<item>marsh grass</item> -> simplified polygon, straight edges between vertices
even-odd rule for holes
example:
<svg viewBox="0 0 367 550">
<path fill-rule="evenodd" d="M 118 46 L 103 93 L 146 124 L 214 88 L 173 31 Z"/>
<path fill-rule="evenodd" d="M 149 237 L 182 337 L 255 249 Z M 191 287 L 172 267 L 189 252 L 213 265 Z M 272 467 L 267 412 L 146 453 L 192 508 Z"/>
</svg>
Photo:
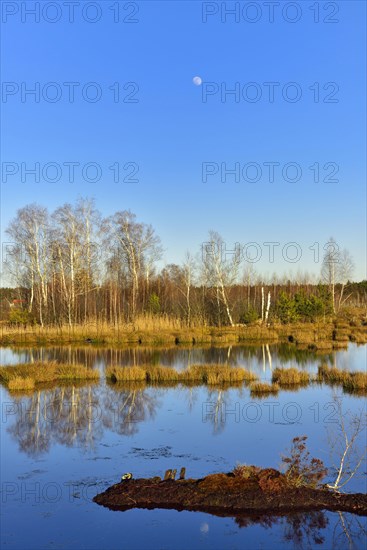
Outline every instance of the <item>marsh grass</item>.
<svg viewBox="0 0 367 550">
<path fill-rule="evenodd" d="M 1 345 L 16 344 L 57 344 L 84 343 L 87 339 L 90 344 L 129 345 L 165 345 L 217 343 L 216 344 L 253 342 L 266 343 L 281 341 L 289 341 L 290 334 L 294 343 L 302 345 L 311 344 L 324 349 L 332 348 L 339 339 L 347 342 L 353 333 L 356 342 L 367 343 L 367 328 L 359 323 L 356 327 L 350 326 L 348 330 L 336 328 L 331 321 L 312 323 L 295 323 L 288 325 L 274 324 L 267 326 L 256 323 L 249 325 L 239 325 L 232 327 L 212 327 L 202 323 L 197 319 L 193 319 L 190 327 L 182 320 L 165 315 L 154 315 L 146 314 L 138 316 L 133 322 L 122 322 L 115 324 L 93 320 L 82 324 L 49 326 L 41 327 L 36 325 L 23 327 L 10 326 L 5 323 L 0 323 L 0 341 Z M 334 343 L 332 340 L 334 331 Z"/>
<path fill-rule="evenodd" d="M 82 365 L 59 365 L 56 370 L 57 380 L 97 380 L 100 378 L 100 374 L 98 370 L 86 367 Z"/>
<path fill-rule="evenodd" d="M 36 385 L 60 381 L 85 380 L 98 380 L 100 375 L 98 370 L 89 368 L 79 364 L 64 364 L 53 361 L 43 362 L 39 361 L 31 364 L 21 364 L 13 366 L 0 366 L 0 382 L 7 386 L 10 390 L 23 389 L 33 389 Z M 33 385 L 31 388 L 31 381 Z"/>
<path fill-rule="evenodd" d="M 323 364 L 318 367 L 318 377 L 319 381 L 322 381 L 327 383 L 336 384 L 342 384 L 349 378 L 350 374 L 348 371 L 343 370 L 339 369 Z"/>
<path fill-rule="evenodd" d="M 244 327 L 212 327 L 193 321 L 189 328 L 182 320 L 163 315 L 147 315 L 138 316 L 133 322 L 122 322 L 118 324 L 111 324 L 106 322 L 92 321 L 84 324 L 39 327 L 41 326 L 14 327 L 0 323 L 0 343 L 4 345 L 19 343 L 40 344 L 57 344 L 82 343 L 87 340 L 91 344 L 97 344 L 130 345 L 134 344 L 155 345 L 172 344 L 170 345 L 201 343 L 237 343 L 240 335 L 244 332 Z"/>
<path fill-rule="evenodd" d="M 343 384 L 343 388 L 347 391 L 353 393 L 353 392 L 362 393 L 367 393 L 367 372 L 352 372 L 348 378 Z"/>
<path fill-rule="evenodd" d="M 299 370 L 293 367 L 289 368 L 276 368 L 273 373 L 272 379 L 273 384 L 277 384 L 280 386 L 307 385 L 310 381 L 310 377 L 309 373 Z"/>
<path fill-rule="evenodd" d="M 279 384 L 275 383 L 269 384 L 270 383 L 260 382 L 254 382 L 250 384 L 250 394 L 253 395 L 259 396 L 263 395 L 276 394 L 279 392 L 280 388 Z"/>
<path fill-rule="evenodd" d="M 249 465 L 243 464 L 238 463 L 234 468 L 232 471 L 233 475 L 240 478 L 245 479 L 257 479 L 258 474 L 261 470 L 261 468 L 253 465 Z"/>
<path fill-rule="evenodd" d="M 343 387 L 348 393 L 359 393 L 363 394 L 367 393 L 367 372 L 351 372 L 349 378 L 344 382 Z"/>
<path fill-rule="evenodd" d="M 29 391 L 34 389 L 35 387 L 35 383 L 33 379 L 29 377 L 25 377 L 25 378 L 18 376 L 14 377 L 14 378 L 9 380 L 8 387 L 10 391 Z"/>
<path fill-rule="evenodd" d="M 367 392 L 367 373 L 360 371 L 350 372 L 323 364 L 318 367 L 318 380 L 332 385 L 342 385 L 344 390 L 351 393 L 363 393 Z"/>
<path fill-rule="evenodd" d="M 120 366 L 111 366 L 106 369 L 106 378 L 113 382 L 131 382 L 144 381 L 148 384 L 177 384 L 198 385 L 202 384 L 209 385 L 222 385 L 226 384 L 233 385 L 256 380 L 256 376 L 251 372 L 239 367 L 231 367 L 227 365 L 213 364 L 201 364 L 197 365 L 192 365 L 183 371 L 179 371 L 171 367 L 145 365 L 143 366 L 126 367 Z"/>
<path fill-rule="evenodd" d="M 146 372 L 144 368 L 135 366 L 133 367 L 123 367 L 109 366 L 106 370 L 106 378 L 114 382 L 131 382 L 146 381 Z"/>
</svg>

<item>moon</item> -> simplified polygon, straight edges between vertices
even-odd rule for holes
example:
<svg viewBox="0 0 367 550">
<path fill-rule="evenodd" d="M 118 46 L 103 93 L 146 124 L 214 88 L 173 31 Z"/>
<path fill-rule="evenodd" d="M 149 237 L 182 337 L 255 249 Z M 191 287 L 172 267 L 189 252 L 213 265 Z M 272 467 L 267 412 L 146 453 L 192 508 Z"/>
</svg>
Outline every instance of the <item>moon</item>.
<svg viewBox="0 0 367 550">
<path fill-rule="evenodd" d="M 200 86 L 202 84 L 202 80 L 201 77 L 197 76 L 196 76 L 193 79 L 192 78 L 193 82 L 196 86 Z"/>
</svg>

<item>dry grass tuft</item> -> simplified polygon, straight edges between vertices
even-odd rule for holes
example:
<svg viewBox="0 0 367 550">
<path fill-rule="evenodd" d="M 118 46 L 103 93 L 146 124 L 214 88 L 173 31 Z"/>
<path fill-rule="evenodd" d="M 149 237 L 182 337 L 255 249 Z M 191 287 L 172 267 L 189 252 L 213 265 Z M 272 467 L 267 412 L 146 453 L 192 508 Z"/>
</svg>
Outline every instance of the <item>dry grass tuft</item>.
<svg viewBox="0 0 367 550">
<path fill-rule="evenodd" d="M 349 378 L 350 374 L 349 372 L 339 369 L 323 364 L 318 367 L 318 379 L 327 383 L 332 383 L 341 384 L 345 382 Z"/>
<path fill-rule="evenodd" d="M 238 384 L 251 381 L 256 380 L 256 376 L 251 372 L 239 367 L 231 367 L 227 365 L 209 364 L 203 364 L 201 365 L 193 365 L 184 371 L 177 371 L 175 368 L 162 366 L 139 366 L 133 367 L 111 366 L 106 369 L 106 377 L 113 382 L 145 381 L 150 384 L 163 384 L 168 383 L 220 385 L 227 384 Z"/>
<path fill-rule="evenodd" d="M 235 477 L 239 477 L 245 479 L 256 479 L 258 475 L 262 468 L 251 465 L 241 464 L 237 464 L 233 470 L 232 473 L 233 473 Z"/>
<path fill-rule="evenodd" d="M 303 385 L 308 384 L 310 380 L 310 376 L 307 372 L 301 371 L 297 369 L 292 367 L 293 368 L 276 368 L 273 373 L 272 378 L 272 382 L 277 384 L 280 386 Z"/>
<path fill-rule="evenodd" d="M 33 389 L 38 384 L 54 382 L 61 380 L 94 380 L 99 379 L 99 371 L 94 369 L 89 368 L 79 364 L 62 364 L 55 361 L 42 362 L 40 361 L 30 364 L 21 364 L 13 366 L 0 366 L 0 382 L 12 389 L 23 384 L 29 387 L 21 389 Z M 30 386 L 30 380 L 33 384 L 32 388 Z"/>
<path fill-rule="evenodd" d="M 148 383 L 157 384 L 171 382 L 175 383 L 180 381 L 181 377 L 181 373 L 172 367 L 166 367 L 157 365 L 159 366 L 151 366 L 147 367 L 146 372 L 146 378 Z"/>
<path fill-rule="evenodd" d="M 367 372 L 352 372 L 347 380 L 343 383 L 343 387 L 346 391 L 351 392 L 367 392 Z"/>
<path fill-rule="evenodd" d="M 61 365 L 56 368 L 57 380 L 65 380 L 67 379 L 72 380 L 96 380 L 100 378 L 100 374 L 98 370 L 94 369 L 81 365 Z"/>
<path fill-rule="evenodd" d="M 275 383 L 271 384 L 262 382 L 253 382 L 250 386 L 250 391 L 251 395 L 260 395 L 277 394 L 280 389 L 280 388 L 279 384 Z"/>
<path fill-rule="evenodd" d="M 367 392 L 367 373 L 362 371 L 350 372 L 344 370 L 331 367 L 324 364 L 319 366 L 318 371 L 318 378 L 319 380 L 329 384 L 341 384 L 345 390 L 349 392 Z"/>
<path fill-rule="evenodd" d="M 35 384 L 33 379 L 29 377 L 23 378 L 19 376 L 17 376 L 10 380 L 9 381 L 8 386 L 9 390 L 13 391 L 32 390 L 35 388 Z"/>
<path fill-rule="evenodd" d="M 109 366 L 106 370 L 106 378 L 114 382 L 119 382 L 146 381 L 146 372 L 144 368 L 136 366 L 132 367 Z"/>
</svg>

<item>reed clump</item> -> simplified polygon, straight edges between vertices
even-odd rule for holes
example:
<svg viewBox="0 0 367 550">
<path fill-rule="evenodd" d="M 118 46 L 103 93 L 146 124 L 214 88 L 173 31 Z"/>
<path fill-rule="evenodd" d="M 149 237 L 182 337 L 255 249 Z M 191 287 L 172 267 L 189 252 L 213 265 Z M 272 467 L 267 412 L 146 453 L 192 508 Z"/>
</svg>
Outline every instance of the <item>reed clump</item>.
<svg viewBox="0 0 367 550">
<path fill-rule="evenodd" d="M 227 383 L 232 384 L 255 381 L 257 377 L 254 373 L 240 367 L 232 367 L 228 365 L 216 364 L 212 364 L 202 364 L 192 365 L 185 371 L 181 373 L 183 380 L 194 381 L 205 384 L 212 385 Z"/>
<path fill-rule="evenodd" d="M 137 366 L 129 367 L 109 366 L 106 370 L 106 378 L 114 382 L 125 382 L 146 381 L 146 372 L 144 368 Z"/>
<path fill-rule="evenodd" d="M 136 366 L 132 367 L 115 366 L 111 366 L 106 369 L 106 378 L 113 382 L 120 382 L 143 381 L 149 384 L 162 384 L 169 383 L 217 385 L 226 384 L 237 384 L 256 380 L 256 376 L 251 372 L 239 367 L 231 367 L 227 365 L 213 364 L 200 364 L 198 365 L 192 365 L 184 371 L 179 371 L 172 367 L 168 367 L 157 365 Z"/>
<path fill-rule="evenodd" d="M 181 377 L 181 373 L 172 367 L 167 367 L 156 365 L 158 366 L 148 366 L 146 369 L 146 381 L 151 384 L 170 383 L 175 383 L 180 381 Z"/>
<path fill-rule="evenodd" d="M 253 382 L 250 386 L 250 394 L 259 396 L 263 395 L 276 394 L 280 391 L 280 387 L 278 383 L 273 383 L 271 384 L 263 382 Z"/>
<path fill-rule="evenodd" d="M 59 365 L 56 371 L 58 380 L 97 380 L 100 378 L 100 374 L 98 370 L 94 369 L 81 365 Z"/>
<path fill-rule="evenodd" d="M 38 384 L 67 380 L 94 380 L 99 379 L 99 371 L 94 369 L 89 368 L 79 364 L 64 364 L 53 361 L 48 361 L 44 362 L 38 361 L 31 364 L 24 363 L 13 366 L 0 366 L 0 382 L 5 385 L 10 389 L 32 389 Z M 34 385 L 31 387 L 31 380 Z M 24 387 L 20 387 L 22 384 Z"/>
<path fill-rule="evenodd" d="M 343 387 L 346 391 L 351 392 L 363 392 L 363 393 L 367 392 L 367 372 L 352 372 L 347 380 L 343 383 Z"/>
<path fill-rule="evenodd" d="M 9 381 L 8 386 L 9 390 L 13 391 L 17 391 L 32 390 L 35 388 L 35 383 L 33 379 L 29 377 L 25 377 L 25 378 L 18 376 L 17 376 L 10 380 Z"/>
<path fill-rule="evenodd" d="M 343 370 L 323 364 L 318 367 L 318 379 L 321 381 L 332 384 L 342 384 L 347 381 L 350 375 L 348 371 Z"/>
<path fill-rule="evenodd" d="M 278 384 L 279 386 L 283 386 L 304 385 L 308 384 L 310 380 L 310 375 L 306 372 L 297 369 L 293 367 L 289 368 L 276 368 L 273 373 L 272 378 L 272 382 Z"/>
<path fill-rule="evenodd" d="M 318 367 L 318 380 L 326 383 L 342 385 L 345 390 L 349 392 L 367 392 L 367 372 L 358 371 L 350 372 L 323 364 Z"/>
</svg>

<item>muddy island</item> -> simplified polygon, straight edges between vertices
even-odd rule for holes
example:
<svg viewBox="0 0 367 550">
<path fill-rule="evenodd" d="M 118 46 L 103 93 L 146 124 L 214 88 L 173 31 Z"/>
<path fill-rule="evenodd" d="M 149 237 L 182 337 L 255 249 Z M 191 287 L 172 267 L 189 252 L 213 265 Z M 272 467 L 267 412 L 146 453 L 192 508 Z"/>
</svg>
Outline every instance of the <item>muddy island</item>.
<svg viewBox="0 0 367 550">
<path fill-rule="evenodd" d="M 110 509 L 123 511 L 135 508 L 152 509 L 156 508 L 206 512 L 218 516 L 250 515 L 255 514 L 283 515 L 292 512 L 311 512 L 321 510 L 347 512 L 363 516 L 367 515 L 367 495 L 362 493 L 352 494 L 342 494 L 331 491 L 324 486 L 320 488 L 302 487 L 295 487 L 289 484 L 285 475 L 272 468 L 262 469 L 254 467 L 249 477 L 237 476 L 232 472 L 214 474 L 198 479 L 185 479 L 182 475 L 176 480 L 174 470 L 167 470 L 163 480 L 159 477 L 135 479 L 124 479 L 93 498 L 94 502 Z"/>
</svg>

